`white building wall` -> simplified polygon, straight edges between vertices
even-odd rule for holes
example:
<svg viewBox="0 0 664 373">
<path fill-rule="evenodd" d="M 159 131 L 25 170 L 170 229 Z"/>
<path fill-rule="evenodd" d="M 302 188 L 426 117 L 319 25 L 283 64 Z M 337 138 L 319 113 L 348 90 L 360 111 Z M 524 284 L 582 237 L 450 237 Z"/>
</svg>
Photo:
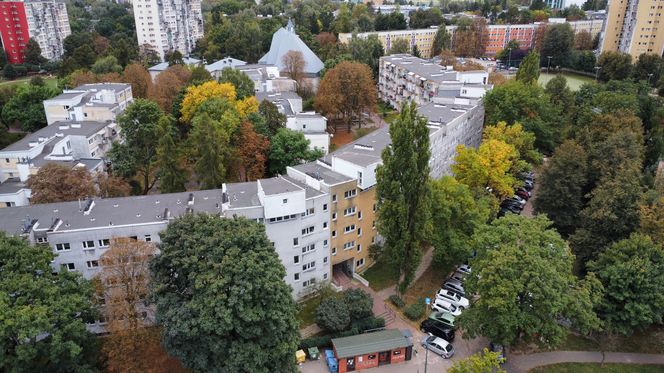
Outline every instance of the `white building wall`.
<svg viewBox="0 0 664 373">
<path fill-rule="evenodd" d="M 41 1 L 27 0 L 24 3 L 29 32 L 29 37 L 37 41 L 40 47 L 43 57 L 49 60 L 59 60 L 64 53 L 64 40 L 71 32 L 65 1 L 61 0 L 47 0 Z"/>
<path fill-rule="evenodd" d="M 330 137 L 328 133 L 316 133 L 318 134 L 310 133 L 304 133 L 304 137 L 310 142 L 309 147 L 311 150 L 317 149 L 322 150 L 326 155 L 329 151 Z"/>
</svg>

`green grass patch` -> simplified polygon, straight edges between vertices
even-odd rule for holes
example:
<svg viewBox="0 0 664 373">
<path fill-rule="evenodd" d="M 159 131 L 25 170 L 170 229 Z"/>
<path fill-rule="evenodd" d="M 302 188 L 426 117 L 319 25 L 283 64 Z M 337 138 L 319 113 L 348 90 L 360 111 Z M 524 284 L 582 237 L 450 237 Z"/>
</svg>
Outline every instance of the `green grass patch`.
<svg viewBox="0 0 664 373">
<path fill-rule="evenodd" d="M 661 373 L 664 369 L 664 365 L 648 365 L 626 364 L 613 364 L 583 363 L 560 363 L 536 368 L 530 371 L 530 373 L 614 373 Z"/>
<path fill-rule="evenodd" d="M 592 77 L 571 73 L 565 72 L 558 74 L 549 73 L 551 74 L 544 73 L 540 73 L 540 78 L 539 76 L 538 82 L 540 85 L 545 86 L 547 82 L 555 77 L 555 76 L 560 75 L 564 76 L 567 80 L 567 86 L 573 91 L 578 91 L 583 84 L 588 83 L 595 81 Z"/>
<path fill-rule="evenodd" d="M 0 86 L 23 85 L 29 84 L 30 81 L 32 77 L 25 77 L 18 79 L 9 81 L 5 80 L 0 81 Z M 52 78 L 42 77 L 46 86 L 54 88 L 57 88 L 58 81 L 57 78 L 53 77 Z"/>
<path fill-rule="evenodd" d="M 396 271 L 384 262 L 382 261 L 378 261 L 360 275 L 368 281 L 369 281 L 369 285 L 373 290 L 378 291 L 382 290 L 391 286 L 395 286 L 397 276 Z"/>
<path fill-rule="evenodd" d="M 327 286 L 319 290 L 318 293 L 298 303 L 298 313 L 297 318 L 300 323 L 300 328 L 304 328 L 315 323 L 316 312 L 318 307 L 323 300 L 329 297 L 337 297 L 341 293 L 336 293 L 331 287 Z"/>
<path fill-rule="evenodd" d="M 569 333 L 565 339 L 556 349 L 564 351 L 599 351 L 600 347 L 598 343 L 593 340 L 584 337 Z"/>
<path fill-rule="evenodd" d="M 597 351 L 620 352 L 664 354 L 664 326 L 656 325 L 628 336 L 604 335 L 600 335 L 594 340 L 569 333 L 567 337 L 560 345 L 556 347 L 556 350 L 583 351 Z"/>
</svg>

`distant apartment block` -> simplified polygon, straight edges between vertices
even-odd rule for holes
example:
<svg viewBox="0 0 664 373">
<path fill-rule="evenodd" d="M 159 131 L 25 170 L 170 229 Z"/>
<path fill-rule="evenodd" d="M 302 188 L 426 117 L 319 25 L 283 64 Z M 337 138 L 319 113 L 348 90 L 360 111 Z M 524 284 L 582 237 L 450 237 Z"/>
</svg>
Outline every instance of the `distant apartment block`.
<svg viewBox="0 0 664 373">
<path fill-rule="evenodd" d="M 296 82 L 288 77 L 281 76 L 278 66 L 267 64 L 248 64 L 236 67 L 240 71 L 241 71 L 251 79 L 254 83 L 254 88 L 256 93 L 279 92 L 296 92 Z"/>
<path fill-rule="evenodd" d="M 24 50 L 29 39 L 32 38 L 37 41 L 41 49 L 42 56 L 49 60 L 59 59 L 64 53 L 63 41 L 71 33 L 65 0 L 26 0 L 24 1 L 8 1 L 0 2 L 0 9 L 2 20 L 0 24 L 0 35 L 9 63 L 16 64 L 24 64 Z"/>
<path fill-rule="evenodd" d="M 114 121 L 117 115 L 122 112 L 133 99 L 131 85 L 123 83 L 95 83 L 93 84 L 85 84 L 70 90 L 65 90 L 59 95 L 43 102 L 46 115 L 47 123 L 50 125 L 58 121 L 98 121 L 103 122 L 110 121 Z"/>
<path fill-rule="evenodd" d="M 325 154 L 329 153 L 330 135 L 326 132 L 327 128 L 327 118 L 315 112 L 303 112 L 302 107 L 302 99 L 296 92 L 287 92 L 257 93 L 256 97 L 259 102 L 266 100 L 276 105 L 280 113 L 286 115 L 286 127 L 295 131 L 302 132 L 307 140 L 309 140 L 311 149 L 321 149 Z"/>
<path fill-rule="evenodd" d="M 601 51 L 618 51 L 630 54 L 635 59 L 643 53 L 662 55 L 664 51 L 664 18 L 664 6 L 661 1 L 653 0 L 609 0 L 607 18 L 601 44 Z"/>
<path fill-rule="evenodd" d="M 167 52 L 177 50 L 187 57 L 195 47 L 197 40 L 203 37 L 203 17 L 201 8 L 202 0 L 132 0 L 138 41 L 139 46 L 150 45 L 160 56 L 162 60 Z"/>
<path fill-rule="evenodd" d="M 148 71 L 153 81 L 153 82 L 159 74 L 166 70 L 169 66 L 169 62 L 162 62 L 158 64 L 150 67 L 149 66 Z M 197 66 L 203 62 L 197 58 L 189 57 L 183 57 L 182 61 L 184 65 L 189 66 L 187 67 L 193 68 Z"/>
</svg>

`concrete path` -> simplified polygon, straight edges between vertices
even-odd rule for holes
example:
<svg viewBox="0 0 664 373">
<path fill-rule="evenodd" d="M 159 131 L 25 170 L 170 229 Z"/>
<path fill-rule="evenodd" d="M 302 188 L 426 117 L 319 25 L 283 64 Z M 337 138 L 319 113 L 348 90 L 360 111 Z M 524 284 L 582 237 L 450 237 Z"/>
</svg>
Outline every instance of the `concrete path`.
<svg viewBox="0 0 664 373">
<path fill-rule="evenodd" d="M 539 366 L 570 362 L 587 363 L 614 363 L 637 364 L 651 364 L 664 365 L 664 354 L 650 354 L 630 353 L 610 352 L 588 351 L 555 351 L 523 355 L 507 355 L 508 360 L 505 366 L 506 370 L 511 373 L 526 373 Z"/>
</svg>

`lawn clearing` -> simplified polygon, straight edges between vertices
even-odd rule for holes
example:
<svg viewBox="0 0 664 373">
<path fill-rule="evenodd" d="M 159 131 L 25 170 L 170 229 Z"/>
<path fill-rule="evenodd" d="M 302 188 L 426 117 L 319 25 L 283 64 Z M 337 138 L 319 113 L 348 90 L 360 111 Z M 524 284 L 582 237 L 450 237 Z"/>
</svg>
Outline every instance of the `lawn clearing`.
<svg viewBox="0 0 664 373">
<path fill-rule="evenodd" d="M 361 274 L 361 276 L 369 282 L 369 286 L 375 291 L 379 291 L 392 286 L 392 287 L 396 285 L 396 280 L 397 276 L 394 269 L 390 268 L 385 262 L 381 261 L 377 261 L 376 263 Z"/>
<path fill-rule="evenodd" d="M 626 364 L 613 364 L 583 363 L 560 363 L 536 368 L 530 371 L 530 373 L 614 373 L 660 373 L 664 370 L 664 366 L 660 365 L 648 365 Z"/>
<path fill-rule="evenodd" d="M 578 91 L 583 84 L 593 82 L 596 80 L 591 77 L 572 73 L 563 72 L 558 74 L 548 73 L 540 73 L 539 77 L 538 82 L 541 86 L 545 86 L 548 81 L 552 79 L 558 75 L 564 76 L 567 80 L 567 86 L 573 91 Z"/>
<path fill-rule="evenodd" d="M 4 80 L 0 81 L 0 86 L 23 85 L 29 84 L 30 81 L 32 77 L 26 77 L 28 78 L 24 78 L 13 80 L 8 80 L 10 81 Z M 46 86 L 54 88 L 57 88 L 57 84 L 58 82 L 57 78 L 53 77 L 50 78 L 46 77 L 42 77 Z"/>
</svg>

